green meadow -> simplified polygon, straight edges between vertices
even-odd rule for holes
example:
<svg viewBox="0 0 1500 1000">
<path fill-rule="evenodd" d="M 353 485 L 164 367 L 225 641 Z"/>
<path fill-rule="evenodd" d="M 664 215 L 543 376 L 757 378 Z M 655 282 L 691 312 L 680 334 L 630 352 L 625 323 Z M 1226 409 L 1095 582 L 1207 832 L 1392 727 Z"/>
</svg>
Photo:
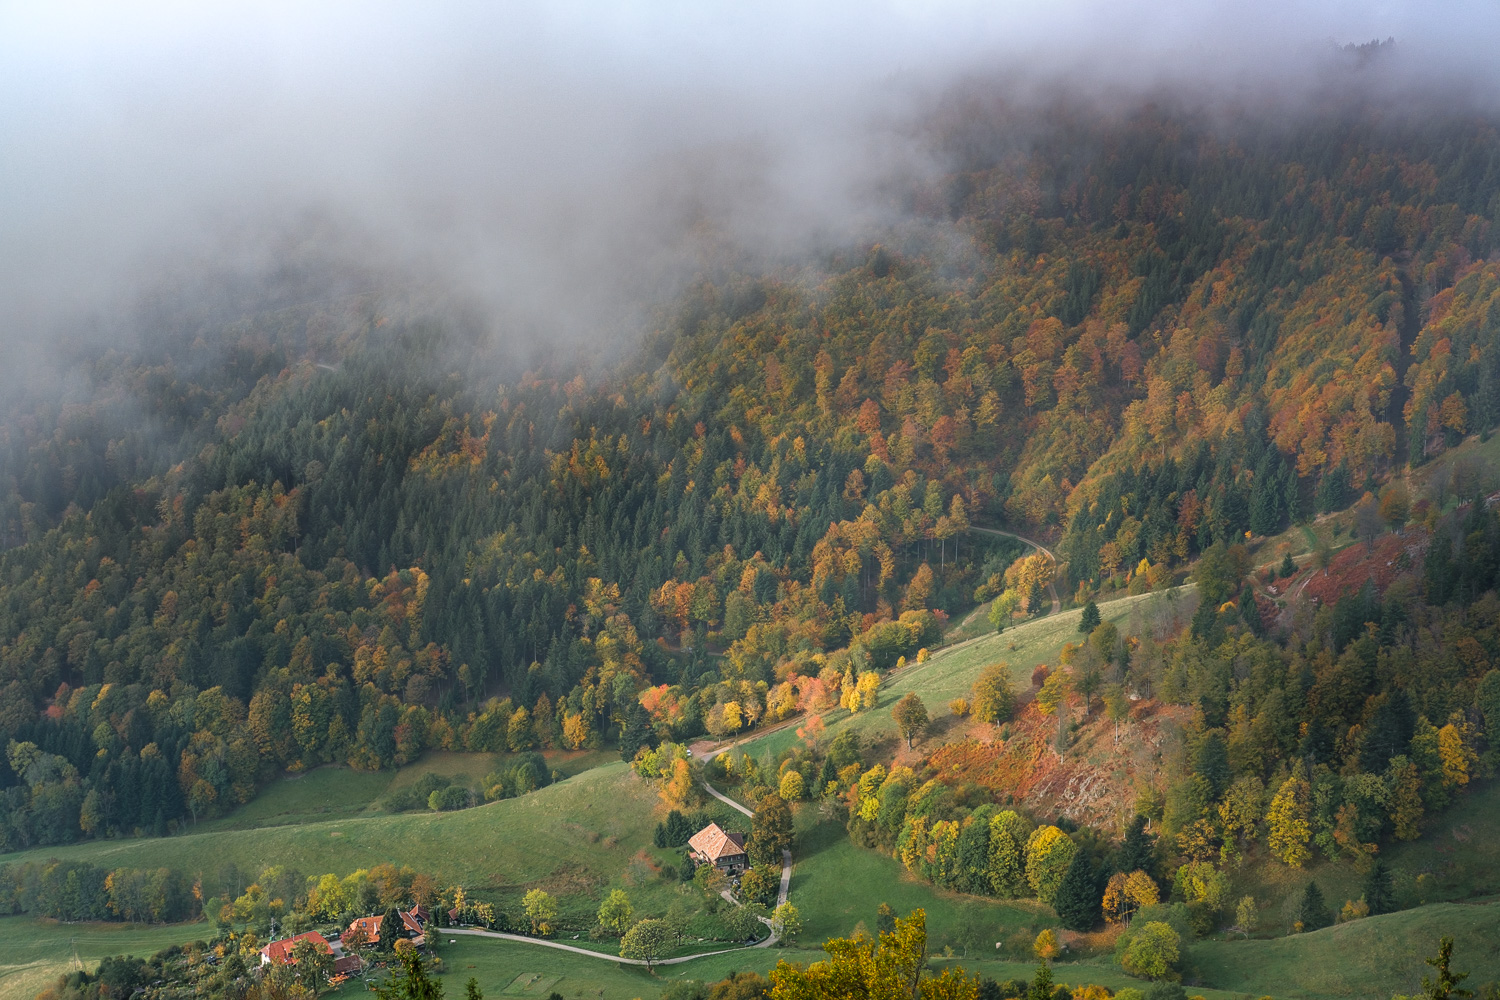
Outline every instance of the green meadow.
<svg viewBox="0 0 1500 1000">
<path fill-rule="evenodd" d="M 75 967 L 75 959 L 91 971 L 103 957 L 119 954 L 150 955 L 164 948 L 212 936 L 212 929 L 205 923 L 152 926 L 106 923 L 66 924 L 23 917 L 2 917 L 0 921 L 0 995 L 10 1000 L 27 1000 Z"/>
</svg>

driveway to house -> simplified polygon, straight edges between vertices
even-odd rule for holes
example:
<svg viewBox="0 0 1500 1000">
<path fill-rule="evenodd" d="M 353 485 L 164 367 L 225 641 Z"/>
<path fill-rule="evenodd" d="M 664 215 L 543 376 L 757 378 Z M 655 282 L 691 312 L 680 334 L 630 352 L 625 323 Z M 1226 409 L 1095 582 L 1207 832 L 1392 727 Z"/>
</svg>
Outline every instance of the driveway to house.
<svg viewBox="0 0 1500 1000">
<path fill-rule="evenodd" d="M 646 960 L 625 958 L 559 942 L 520 935 L 477 928 L 448 928 L 436 928 L 437 932 L 492 938 L 548 947 L 615 963 L 647 967 Z M 753 945 L 722 949 L 654 961 L 650 966 L 676 965 L 703 958 L 757 948 L 767 948 L 777 943 L 778 935 L 773 931 L 767 938 Z M 777 901 L 778 906 L 787 902 L 792 870 L 792 857 L 789 849 L 782 852 L 783 865 Z M 745 815 L 753 818 L 753 811 L 721 793 L 705 781 L 701 785 L 709 794 Z M 770 920 L 760 918 L 770 927 Z"/>
</svg>

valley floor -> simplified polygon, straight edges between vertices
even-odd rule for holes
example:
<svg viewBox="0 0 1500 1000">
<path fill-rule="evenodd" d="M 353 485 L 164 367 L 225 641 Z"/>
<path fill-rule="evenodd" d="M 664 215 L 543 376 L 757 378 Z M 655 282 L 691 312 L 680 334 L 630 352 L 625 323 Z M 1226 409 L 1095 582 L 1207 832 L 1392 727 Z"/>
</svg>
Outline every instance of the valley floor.
<svg viewBox="0 0 1500 1000">
<path fill-rule="evenodd" d="M 407 865 L 501 901 L 541 886 L 558 896 L 572 922 L 587 921 L 605 892 L 624 887 L 641 914 L 663 912 L 682 890 L 660 871 L 676 854 L 651 847 L 652 831 L 664 812 L 657 799 L 610 753 L 561 755 L 554 765 L 571 777 L 530 795 L 451 813 L 385 814 L 375 804 L 382 795 L 427 773 L 479 775 L 496 764 L 487 755 L 435 754 L 393 776 L 324 768 L 274 785 L 247 807 L 174 837 L 90 842 L 2 856 L 0 864 L 56 857 L 86 859 L 108 867 L 167 865 L 217 878 L 230 863 L 248 876 L 273 863 L 310 873 L 346 872 L 387 861 Z M 798 845 L 789 897 L 801 913 L 804 931 L 796 947 L 736 951 L 661 969 L 655 977 L 614 960 L 614 944 L 566 940 L 598 955 L 572 954 L 521 942 L 452 935 L 441 948 L 451 997 L 472 974 L 488 996 L 651 997 L 677 979 L 717 980 L 732 971 L 768 971 L 778 960 L 817 961 L 816 942 L 873 927 L 879 903 L 888 902 L 899 912 L 925 908 L 933 958 L 999 979 L 1031 975 L 1030 941 L 1056 918 L 1036 902 L 1005 902 L 938 891 L 909 877 L 894 859 L 853 846 L 839 823 L 822 820 L 814 804 L 797 809 Z M 1500 979 L 1500 904 L 1476 901 L 1475 894 L 1500 892 L 1500 842 L 1487 834 L 1500 820 L 1500 787 L 1477 788 L 1421 840 L 1389 851 L 1399 893 L 1428 905 L 1303 935 L 1198 941 L 1188 952 L 1192 991 L 1213 1000 L 1250 994 L 1313 1000 L 1390 995 L 1415 990 L 1441 934 L 1456 936 L 1456 967 L 1470 972 L 1474 985 Z M 957 644 L 892 676 L 874 712 L 828 714 L 828 735 L 850 726 L 884 752 L 897 743 L 888 707 L 908 691 L 917 691 L 939 716 L 949 699 L 965 694 L 984 665 L 1004 660 L 1022 687 L 1036 664 L 1054 662 L 1062 642 L 1077 640 L 1075 609 Z M 28 999 L 79 960 L 89 966 L 108 953 L 148 954 L 164 946 L 212 936 L 208 923 L 169 926 L 71 925 L 14 917 L 0 920 L 0 995 Z M 1316 876 L 1334 908 L 1358 888 L 1358 872 L 1323 862 L 1302 873 L 1267 864 L 1237 875 L 1261 898 L 1280 900 Z M 1193 590 L 1185 588 L 1102 603 L 1104 617 L 1132 627 L 1185 621 L 1194 609 Z M 1058 963 L 1058 981 L 1121 987 L 1134 984 L 1105 953 Z M 741 741 L 747 753 L 776 752 L 798 737 L 794 726 Z M 1274 907 L 1264 912 L 1267 936 L 1282 934 L 1283 914 Z M 679 954 L 729 946 L 688 942 Z M 352 980 L 341 993 L 363 994 L 364 984 Z"/>
</svg>

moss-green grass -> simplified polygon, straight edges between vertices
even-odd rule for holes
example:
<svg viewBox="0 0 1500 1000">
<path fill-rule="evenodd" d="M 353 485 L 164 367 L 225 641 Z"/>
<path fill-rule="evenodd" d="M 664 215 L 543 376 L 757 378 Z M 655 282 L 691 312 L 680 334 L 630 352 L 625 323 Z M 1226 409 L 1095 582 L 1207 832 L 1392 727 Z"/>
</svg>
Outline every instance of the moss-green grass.
<svg viewBox="0 0 1500 1000">
<path fill-rule="evenodd" d="M 457 780 L 466 780 L 477 785 L 489 773 L 501 770 L 513 764 L 519 755 L 506 753 L 466 753 L 435 751 L 426 754 L 418 761 L 398 771 L 390 778 L 386 791 L 394 791 L 414 783 L 423 776 L 430 773 Z M 550 768 L 566 777 L 572 777 L 598 766 L 619 760 L 618 752 L 611 750 L 550 750 L 543 753 Z"/>
<path fill-rule="evenodd" d="M 461 998 L 467 978 L 475 977 L 485 997 L 532 996 L 543 999 L 554 990 L 570 1000 L 613 1000 L 639 997 L 653 1000 L 674 981 L 687 978 L 713 982 L 735 971 L 754 971 L 764 974 L 775 965 L 777 958 L 790 953 L 772 949 L 756 949 L 658 969 L 654 976 L 642 968 L 580 956 L 554 949 L 493 939 L 462 937 L 442 946 L 445 996 Z M 351 996 L 364 995 L 363 987 L 351 982 L 343 991 Z M 542 977 L 528 990 L 520 989 L 533 974 Z M 554 977 L 559 977 L 544 989 L 535 989 Z M 521 981 L 512 992 L 505 992 L 520 977 Z"/>
<path fill-rule="evenodd" d="M 1386 844 L 1381 855 L 1390 868 L 1398 904 L 1406 908 L 1441 902 L 1456 902 L 1500 895 L 1500 840 L 1492 832 L 1500 828 L 1500 781 L 1475 786 L 1446 810 L 1429 819 L 1418 841 Z M 1236 892 L 1254 894 L 1262 905 L 1262 926 L 1268 934 L 1281 934 L 1291 925 L 1293 904 L 1310 880 L 1315 880 L 1333 909 L 1361 895 L 1364 876 L 1350 861 L 1319 859 L 1304 869 L 1293 869 L 1263 856 L 1236 873 Z"/>
<path fill-rule="evenodd" d="M 1448 934 L 1455 938 L 1453 969 L 1470 973 L 1469 987 L 1500 979 L 1500 905 L 1442 903 L 1352 922 L 1311 933 L 1261 940 L 1201 942 L 1191 948 L 1191 958 L 1205 980 L 1224 990 L 1298 998 L 1387 997 L 1397 993 L 1418 994 L 1422 975 L 1431 973 L 1423 958 L 1436 954 L 1439 938 Z"/>
<path fill-rule="evenodd" d="M 554 989 L 569 1000 L 627 1000 L 638 997 L 652 1000 L 672 984 L 681 980 L 716 981 L 734 972 L 752 971 L 765 975 L 781 960 L 805 964 L 824 959 L 823 951 L 803 945 L 792 948 L 753 949 L 657 969 L 654 976 L 641 969 L 528 945 L 490 939 L 467 938 L 443 947 L 445 994 L 461 997 L 464 983 L 473 976 L 486 997 L 513 996 L 545 996 Z M 1095 983 L 1117 990 L 1126 986 L 1142 986 L 1105 960 L 1059 963 L 1053 969 L 1058 982 L 1071 985 Z M 999 961 L 979 957 L 943 959 L 937 947 L 932 965 L 935 970 L 956 965 L 973 974 L 1003 980 L 1010 978 L 1029 979 L 1034 972 L 1035 962 Z M 505 992 L 519 977 L 522 985 L 533 976 L 538 976 L 537 985 L 551 983 L 540 990 Z M 1193 989 L 1210 1000 L 1230 1000 L 1233 995 L 1214 989 Z M 344 996 L 363 995 L 363 986 L 352 982 L 345 987 Z"/>
<path fill-rule="evenodd" d="M 323 767 L 299 775 L 278 779 L 260 791 L 257 797 L 225 817 L 199 823 L 196 828 L 189 827 L 190 832 L 202 833 L 278 826 L 361 815 L 373 810 L 375 801 L 391 783 L 393 773 L 359 771 L 342 767 Z"/>
<path fill-rule="evenodd" d="M 170 946 L 210 937 L 213 931 L 204 923 L 155 926 L 102 923 L 64 924 L 21 917 L 0 917 L 0 996 L 15 1000 L 28 1000 L 73 968 L 74 950 L 86 969 L 93 970 L 102 957 L 120 954 L 133 954 L 142 958 Z"/>
<path fill-rule="evenodd" d="M 935 951 L 949 945 L 962 954 L 994 956 L 996 942 L 1024 936 L 1026 950 L 1042 928 L 1057 925 L 1050 909 L 1027 901 L 1008 902 L 939 891 L 910 877 L 896 859 L 853 845 L 841 823 L 817 821 L 814 805 L 799 807 L 796 865 L 789 900 L 798 908 L 807 940 L 818 941 L 837 936 L 848 936 L 860 926 L 873 933 L 880 903 L 889 903 L 900 915 L 922 907 L 926 912 L 930 943 Z"/>
<path fill-rule="evenodd" d="M 515 754 L 433 752 L 397 771 L 364 771 L 330 766 L 280 778 L 263 788 L 253 800 L 226 816 L 201 823 L 189 832 L 202 833 L 296 824 L 381 813 L 380 800 L 389 792 L 410 785 L 429 772 L 477 785 L 488 773 L 502 769 L 516 758 Z M 568 778 L 618 758 L 612 751 L 548 751 L 544 754 L 550 767 Z"/>
<path fill-rule="evenodd" d="M 537 884 L 553 887 L 559 895 L 597 890 L 602 884 L 630 882 L 629 860 L 639 847 L 649 848 L 659 809 L 657 799 L 618 761 L 522 797 L 443 814 L 350 815 L 287 826 L 191 830 L 175 837 L 96 841 L 0 856 L 0 861 L 21 862 L 52 857 L 85 859 L 107 867 L 171 867 L 201 875 L 213 890 L 219 869 L 230 861 L 251 875 L 270 865 L 285 865 L 308 875 L 331 872 L 342 874 L 384 862 L 407 865 L 449 882 L 494 892 Z"/>
</svg>

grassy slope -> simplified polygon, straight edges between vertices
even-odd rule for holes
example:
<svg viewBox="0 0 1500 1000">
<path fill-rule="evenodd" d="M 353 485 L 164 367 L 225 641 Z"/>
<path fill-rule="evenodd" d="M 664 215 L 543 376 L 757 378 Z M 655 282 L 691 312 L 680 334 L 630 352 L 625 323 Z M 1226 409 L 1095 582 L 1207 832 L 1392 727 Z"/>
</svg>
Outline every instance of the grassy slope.
<svg viewBox="0 0 1500 1000">
<path fill-rule="evenodd" d="M 397 771 L 361 771 L 340 767 L 322 767 L 301 774 L 286 776 L 262 791 L 255 799 L 225 817 L 200 823 L 191 833 L 243 830 L 357 816 L 380 815 L 378 800 L 389 792 L 413 784 L 424 774 L 435 773 L 475 786 L 487 774 L 506 765 L 516 754 L 469 754 L 436 751 Z M 544 754 L 551 768 L 570 777 L 617 758 L 609 751 L 549 751 Z"/>
<path fill-rule="evenodd" d="M 946 705 L 955 698 L 969 695 L 973 682 L 984 667 L 996 662 L 1007 662 L 1018 689 L 1028 688 L 1032 670 L 1042 663 L 1056 663 L 1062 644 L 1082 640 L 1076 629 L 1081 612 L 1080 608 L 1019 624 L 999 634 L 992 633 L 934 654 L 927 663 L 911 666 L 893 675 L 880 692 L 876 709 L 853 715 L 839 708 L 824 715 L 827 739 L 845 727 L 858 731 L 867 745 L 888 742 L 893 748 L 897 733 L 889 709 L 906 693 L 914 691 L 921 697 L 939 727 L 948 714 Z M 1156 615 L 1175 615 L 1179 621 L 1186 622 L 1196 606 L 1195 591 L 1189 586 L 1174 591 L 1126 597 L 1099 605 L 1103 617 L 1129 632 L 1133 616 L 1139 616 L 1141 628 L 1148 628 Z M 750 737 L 739 744 L 744 751 L 759 758 L 767 749 L 775 756 L 797 739 L 795 725 L 760 737 Z M 942 740 L 940 730 L 929 739 L 935 745 Z"/>
<path fill-rule="evenodd" d="M 221 867 L 230 861 L 250 875 L 272 864 L 287 865 L 309 875 L 331 871 L 341 874 L 386 861 L 407 865 L 494 896 L 517 891 L 520 886 L 542 885 L 561 895 L 595 894 L 608 885 L 628 882 L 628 860 L 641 847 L 649 847 L 658 809 L 655 799 L 619 761 L 526 796 L 447 814 L 354 815 L 303 822 L 295 826 L 203 830 L 169 838 L 91 842 L 3 856 L 2 861 L 25 861 L 53 857 L 86 859 L 105 866 L 168 866 L 202 875 L 211 887 Z M 299 800 L 305 794 L 295 789 L 265 796 L 265 810 L 288 817 L 292 810 L 277 803 Z"/>
<path fill-rule="evenodd" d="M 1193 946 L 1192 956 L 1205 980 L 1224 990 L 1298 998 L 1382 997 L 1419 992 L 1421 978 L 1432 971 L 1423 962 L 1424 957 L 1436 954 L 1439 937 L 1449 934 L 1455 938 L 1454 969 L 1470 973 L 1469 987 L 1500 979 L 1500 904 L 1476 905 L 1442 903 L 1339 925 L 1308 934 L 1260 940 L 1203 942 Z"/>
<path fill-rule="evenodd" d="M 184 924 L 150 927 L 103 923 L 63 924 L 20 917 L 0 917 L 0 996 L 25 1000 L 52 984 L 56 977 L 69 972 L 73 962 L 73 948 L 86 967 L 91 969 L 105 956 L 120 954 L 149 955 L 169 946 L 209 937 L 213 931 L 205 924 Z"/>
<path fill-rule="evenodd" d="M 767 974 L 779 960 L 808 963 L 824 958 L 823 952 L 805 947 L 782 949 L 757 949 L 659 969 L 654 977 L 639 969 L 507 942 L 467 939 L 444 947 L 446 996 L 460 996 L 467 977 L 475 977 L 486 997 L 511 996 L 545 997 L 554 989 L 569 1000 L 653 998 L 674 982 L 690 979 L 713 982 L 739 970 Z M 1114 990 L 1139 983 L 1107 964 L 1063 962 L 1054 967 L 1058 982 L 1074 985 L 1097 982 Z M 983 959 L 937 960 L 934 968 L 957 965 L 972 973 L 1002 980 L 1009 978 L 1030 978 L 1035 963 L 1005 962 Z M 1209 1000 L 1230 1000 L 1232 994 L 1211 990 L 1194 990 Z M 347 996 L 365 995 L 353 982 L 342 993 Z M 520 988 L 537 976 L 529 989 Z"/>
<path fill-rule="evenodd" d="M 1391 870 L 1399 904 L 1410 907 L 1439 902 L 1458 901 L 1500 894 L 1500 839 L 1492 835 L 1500 821 L 1500 783 L 1491 782 L 1472 791 L 1428 823 L 1419 841 L 1386 845 L 1382 853 Z M 1280 933 L 1289 925 L 1291 903 L 1310 879 L 1315 879 L 1333 907 L 1360 896 L 1363 876 L 1349 861 L 1319 861 L 1306 869 L 1290 869 L 1277 862 L 1263 859 L 1236 874 L 1237 888 L 1273 905 L 1263 911 L 1262 923 L 1270 933 Z"/>
</svg>

